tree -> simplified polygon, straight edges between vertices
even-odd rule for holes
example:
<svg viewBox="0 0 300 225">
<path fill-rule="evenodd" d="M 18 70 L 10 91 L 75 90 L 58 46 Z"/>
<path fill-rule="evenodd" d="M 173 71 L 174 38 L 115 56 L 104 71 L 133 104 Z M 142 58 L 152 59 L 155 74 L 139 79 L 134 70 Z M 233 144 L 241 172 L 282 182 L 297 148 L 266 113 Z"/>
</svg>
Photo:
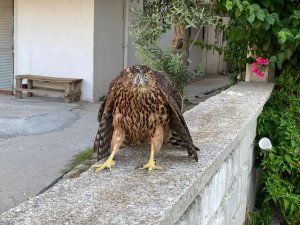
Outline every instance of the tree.
<svg viewBox="0 0 300 225">
<path fill-rule="evenodd" d="M 146 64 L 157 70 L 162 70 L 166 72 L 174 82 L 176 88 L 182 93 L 189 79 L 193 76 L 188 69 L 188 65 L 189 45 L 190 41 L 188 33 L 190 28 L 195 28 L 199 29 L 206 25 L 215 24 L 219 22 L 219 16 L 216 16 L 213 12 L 213 4 L 200 4 L 200 1 L 190 0 L 148 0 L 150 1 L 144 1 L 143 11 L 135 11 L 136 17 L 133 23 L 133 31 L 131 34 L 133 37 L 138 56 L 142 63 Z M 162 35 L 172 28 L 174 31 L 174 35 L 170 44 L 170 48 L 166 51 L 159 48 L 159 41 Z"/>
</svg>

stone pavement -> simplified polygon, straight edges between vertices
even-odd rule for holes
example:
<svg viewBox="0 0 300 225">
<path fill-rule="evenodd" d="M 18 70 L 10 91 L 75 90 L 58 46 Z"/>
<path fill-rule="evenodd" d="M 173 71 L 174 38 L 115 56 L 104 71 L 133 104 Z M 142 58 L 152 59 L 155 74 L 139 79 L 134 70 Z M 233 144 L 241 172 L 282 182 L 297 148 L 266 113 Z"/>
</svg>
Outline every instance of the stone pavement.
<svg viewBox="0 0 300 225">
<path fill-rule="evenodd" d="M 35 97 L 31 98 L 17 99 L 12 96 L 0 95 L 0 214 L 39 193 L 57 181 L 62 175 L 61 171 L 68 162 L 72 159 L 73 155 L 92 146 L 98 125 L 96 118 L 100 103 L 85 103 L 81 102 L 77 103 L 67 104 L 61 100 L 50 98 Z M 194 102 L 202 101 L 206 94 L 205 93 L 213 91 L 226 86 L 229 82 L 228 78 L 224 76 L 214 76 L 212 77 L 205 77 L 198 81 L 191 83 L 187 88 L 186 97 Z"/>
<path fill-rule="evenodd" d="M 205 76 L 198 79 L 189 84 L 186 88 L 186 99 L 187 99 L 193 103 L 196 103 L 204 101 L 208 98 L 221 92 L 222 89 L 230 84 L 230 80 L 229 77 L 221 75 L 208 75 L 210 76 Z"/>
<path fill-rule="evenodd" d="M 96 118 L 98 109 L 100 104 L 90 104 L 84 103 L 68 104 L 56 99 L 35 97 L 31 98 L 17 99 L 12 96 L 0 95 L 0 213 L 3 212 L 37 194 L 57 180 L 62 175 L 61 171 L 70 160 L 73 155 L 92 146 L 95 134 L 98 126 Z"/>
</svg>

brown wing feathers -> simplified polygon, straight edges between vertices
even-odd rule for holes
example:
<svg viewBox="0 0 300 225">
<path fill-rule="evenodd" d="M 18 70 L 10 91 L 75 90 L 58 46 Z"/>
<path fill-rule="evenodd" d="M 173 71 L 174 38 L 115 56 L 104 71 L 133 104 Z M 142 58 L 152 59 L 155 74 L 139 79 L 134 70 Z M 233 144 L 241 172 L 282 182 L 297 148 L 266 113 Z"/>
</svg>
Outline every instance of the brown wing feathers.
<svg viewBox="0 0 300 225">
<path fill-rule="evenodd" d="M 99 126 L 96 137 L 95 136 L 94 147 L 94 152 L 96 152 L 98 161 L 104 158 L 110 154 L 110 148 L 113 131 L 113 118 L 112 114 L 113 108 L 114 101 L 113 103 L 114 95 L 114 89 L 122 74 L 122 72 L 121 71 L 120 75 L 113 80 L 110 85 L 107 97 L 104 100 L 98 112 L 98 118 Z"/>
<path fill-rule="evenodd" d="M 196 161 L 198 161 L 198 157 L 196 151 L 199 150 L 193 143 L 191 136 L 185 121 L 180 110 L 180 94 L 172 88 L 172 84 L 171 83 L 165 75 L 159 72 L 156 72 L 158 88 L 161 90 L 163 95 L 169 104 L 169 105 L 171 109 L 170 122 L 170 126 L 172 133 L 176 132 L 178 136 L 184 144 L 187 149 L 189 156 L 193 155 Z"/>
</svg>

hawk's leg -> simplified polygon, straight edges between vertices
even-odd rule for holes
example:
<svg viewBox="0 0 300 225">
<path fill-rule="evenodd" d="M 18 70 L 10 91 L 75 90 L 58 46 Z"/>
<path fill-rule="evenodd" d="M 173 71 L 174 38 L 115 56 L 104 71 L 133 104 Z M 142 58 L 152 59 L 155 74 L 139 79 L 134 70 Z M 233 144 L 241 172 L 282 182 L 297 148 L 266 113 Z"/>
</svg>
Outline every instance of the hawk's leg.
<svg viewBox="0 0 300 225">
<path fill-rule="evenodd" d="M 121 127 L 117 127 L 119 128 L 115 128 L 113 134 L 111 144 L 111 153 L 107 160 L 102 164 L 93 165 L 93 166 L 91 167 L 96 169 L 95 172 L 97 173 L 101 171 L 106 168 L 110 170 L 111 171 L 113 166 L 115 165 L 115 161 L 113 159 L 118 149 L 119 149 L 123 142 L 125 138 L 125 133 Z"/>
<path fill-rule="evenodd" d="M 144 165 L 141 169 L 148 169 L 148 172 L 150 172 L 153 170 L 163 170 L 163 167 L 159 166 L 157 166 L 155 161 L 154 159 L 155 153 L 156 153 L 160 150 L 163 143 L 163 128 L 159 126 L 160 127 L 157 127 L 152 138 L 151 139 L 151 150 L 150 157 L 148 163 Z"/>
</svg>

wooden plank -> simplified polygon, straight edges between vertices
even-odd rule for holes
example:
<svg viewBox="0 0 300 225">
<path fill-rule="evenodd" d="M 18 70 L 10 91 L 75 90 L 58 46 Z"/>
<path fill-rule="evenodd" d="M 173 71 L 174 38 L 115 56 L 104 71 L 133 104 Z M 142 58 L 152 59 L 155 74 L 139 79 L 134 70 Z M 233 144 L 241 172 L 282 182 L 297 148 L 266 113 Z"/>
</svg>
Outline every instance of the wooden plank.
<svg viewBox="0 0 300 225">
<path fill-rule="evenodd" d="M 60 89 L 54 88 L 40 87 L 37 86 L 33 87 L 33 89 L 42 90 L 48 91 L 59 92 L 64 93 L 65 92 L 64 88 Z"/>
<path fill-rule="evenodd" d="M 84 79 L 72 78 L 67 78 L 53 77 L 55 76 L 51 77 L 47 76 L 31 75 L 27 74 L 29 75 L 16 75 L 16 79 L 20 78 L 25 79 L 40 80 L 47 81 L 52 82 L 50 81 L 59 82 L 79 82 L 83 80 Z"/>
<path fill-rule="evenodd" d="M 36 81 L 46 82 L 50 82 L 67 83 L 73 83 L 80 82 L 84 79 L 70 78 L 66 78 L 52 77 L 46 76 L 28 75 L 16 75 L 15 78 L 18 79 L 28 79 Z"/>
<path fill-rule="evenodd" d="M 56 91 L 50 90 L 52 91 L 48 90 L 43 90 L 33 88 L 35 89 L 18 88 L 15 88 L 16 92 L 26 92 L 41 93 L 46 93 L 57 94 L 62 95 L 65 93 Z"/>
</svg>

